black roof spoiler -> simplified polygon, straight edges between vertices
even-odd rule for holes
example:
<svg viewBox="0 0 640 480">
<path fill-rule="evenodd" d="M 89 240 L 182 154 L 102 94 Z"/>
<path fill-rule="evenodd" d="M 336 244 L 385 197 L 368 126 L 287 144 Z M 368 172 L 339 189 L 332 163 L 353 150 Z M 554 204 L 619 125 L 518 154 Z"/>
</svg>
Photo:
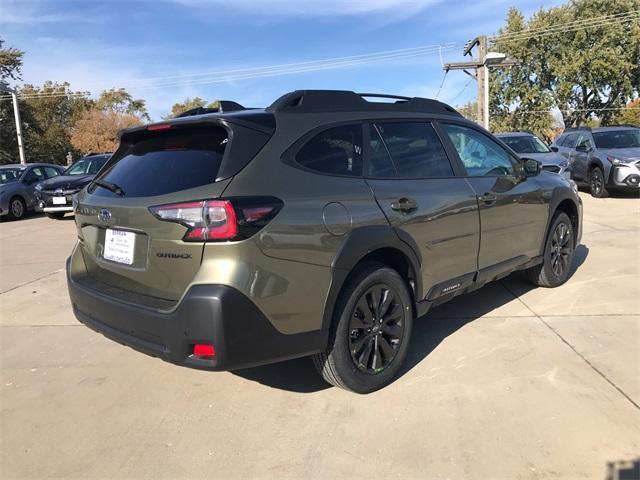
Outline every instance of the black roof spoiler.
<svg viewBox="0 0 640 480">
<path fill-rule="evenodd" d="M 236 102 L 225 100 L 218 101 L 219 106 L 218 108 L 198 107 L 188 110 L 179 114 L 174 118 L 180 118 L 211 113 L 225 113 L 235 111 L 240 111 L 248 109 Z"/>
<path fill-rule="evenodd" d="M 439 101 L 420 97 L 411 97 L 371 93 L 358 93 L 350 91 L 330 90 L 299 90 L 284 94 L 265 110 L 276 113 L 310 113 L 333 112 L 354 112 L 373 111 L 426 113 L 461 116 L 455 109 Z M 365 98 L 384 98 L 394 100 L 394 102 L 371 102 Z"/>
</svg>

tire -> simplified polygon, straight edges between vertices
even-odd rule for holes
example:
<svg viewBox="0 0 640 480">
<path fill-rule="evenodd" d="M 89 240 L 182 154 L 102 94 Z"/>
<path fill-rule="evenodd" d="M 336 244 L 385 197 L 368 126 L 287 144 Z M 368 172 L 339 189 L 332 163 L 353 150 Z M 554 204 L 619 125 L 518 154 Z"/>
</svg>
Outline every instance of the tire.
<svg viewBox="0 0 640 480">
<path fill-rule="evenodd" d="M 573 226 L 568 216 L 563 212 L 557 212 L 554 216 L 545 243 L 545 247 L 542 263 L 525 271 L 528 278 L 534 285 L 542 287 L 551 288 L 559 286 L 565 283 L 569 277 L 571 267 L 575 248 L 575 234 Z"/>
<path fill-rule="evenodd" d="M 65 213 L 63 212 L 54 212 L 50 213 L 45 213 L 46 215 L 49 219 L 60 220 L 64 217 Z"/>
<path fill-rule="evenodd" d="M 600 167 L 594 167 L 590 172 L 589 178 L 589 182 L 590 192 L 593 197 L 598 198 L 603 198 L 608 197 L 609 193 L 606 188 L 605 183 L 603 171 Z"/>
<path fill-rule="evenodd" d="M 16 196 L 11 199 L 9 203 L 8 214 L 11 220 L 18 220 L 23 218 L 27 212 L 26 205 L 24 201 L 21 197 Z"/>
<path fill-rule="evenodd" d="M 394 270 L 378 263 L 367 263 L 347 282 L 338 299 L 331 328 L 328 347 L 326 351 L 313 356 L 314 365 L 322 377 L 330 384 L 358 393 L 369 393 L 388 385 L 397 375 L 406 357 L 412 328 L 414 312 L 411 295 L 402 277 Z M 386 308 L 381 320 L 376 312 Z"/>
</svg>

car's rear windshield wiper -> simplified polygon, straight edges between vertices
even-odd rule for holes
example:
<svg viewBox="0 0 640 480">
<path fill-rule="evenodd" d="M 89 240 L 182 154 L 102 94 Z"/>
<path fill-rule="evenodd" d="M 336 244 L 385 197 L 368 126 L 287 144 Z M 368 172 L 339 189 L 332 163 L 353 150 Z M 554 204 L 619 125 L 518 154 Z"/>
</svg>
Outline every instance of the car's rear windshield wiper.
<svg viewBox="0 0 640 480">
<path fill-rule="evenodd" d="M 109 182 L 105 180 L 99 179 L 94 179 L 93 182 L 95 184 L 111 191 L 119 196 L 124 196 L 125 194 L 124 190 L 121 187 L 114 183 Z"/>
</svg>

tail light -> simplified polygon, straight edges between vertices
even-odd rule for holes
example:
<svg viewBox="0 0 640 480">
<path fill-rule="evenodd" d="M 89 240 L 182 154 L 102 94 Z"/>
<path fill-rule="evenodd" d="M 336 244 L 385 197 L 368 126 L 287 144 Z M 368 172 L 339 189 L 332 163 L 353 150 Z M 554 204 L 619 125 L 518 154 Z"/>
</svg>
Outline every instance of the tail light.
<svg viewBox="0 0 640 480">
<path fill-rule="evenodd" d="M 271 197 L 248 197 L 242 198 L 219 200 L 207 200 L 184 202 L 150 207 L 151 213 L 159 220 L 178 223 L 189 228 L 183 237 L 183 241 L 198 242 L 240 240 L 248 238 L 265 226 L 278 212 L 282 206 L 282 201 Z"/>
</svg>

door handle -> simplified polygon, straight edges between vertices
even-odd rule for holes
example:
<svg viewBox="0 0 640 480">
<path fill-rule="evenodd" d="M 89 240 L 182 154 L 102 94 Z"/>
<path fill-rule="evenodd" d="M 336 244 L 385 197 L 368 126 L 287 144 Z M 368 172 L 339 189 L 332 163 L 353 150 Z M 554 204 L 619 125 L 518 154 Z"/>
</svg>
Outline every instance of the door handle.
<svg viewBox="0 0 640 480">
<path fill-rule="evenodd" d="M 416 201 L 410 198 L 403 197 L 391 203 L 391 209 L 396 211 L 400 211 L 406 213 L 410 212 L 417 209 L 418 205 Z"/>
<path fill-rule="evenodd" d="M 492 193 L 488 192 L 477 197 L 479 201 L 483 203 L 487 206 L 492 206 L 497 200 L 497 195 L 496 195 Z"/>
</svg>

